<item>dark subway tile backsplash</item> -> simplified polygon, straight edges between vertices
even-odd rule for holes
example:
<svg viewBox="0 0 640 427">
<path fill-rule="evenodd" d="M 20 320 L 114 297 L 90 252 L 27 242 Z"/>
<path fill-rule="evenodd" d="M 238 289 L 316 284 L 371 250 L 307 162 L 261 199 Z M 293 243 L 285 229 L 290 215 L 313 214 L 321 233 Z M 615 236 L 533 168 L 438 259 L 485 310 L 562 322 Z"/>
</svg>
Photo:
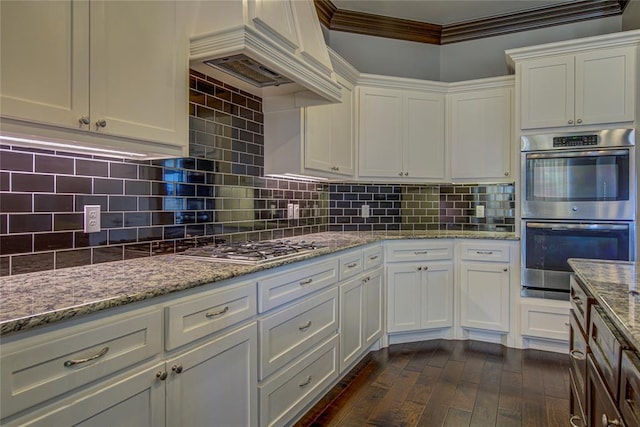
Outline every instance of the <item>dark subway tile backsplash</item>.
<svg viewBox="0 0 640 427">
<path fill-rule="evenodd" d="M 394 230 L 463 229 L 513 231 L 514 194 L 512 185 L 421 186 L 362 184 L 321 184 L 264 177 L 264 118 L 260 98 L 192 71 L 190 78 L 189 157 L 153 160 L 138 162 L 0 145 L 0 272 L 1 276 L 172 253 L 183 250 L 198 241 L 204 243 L 221 239 L 230 241 L 275 239 L 324 231 L 390 231 Z M 101 205 L 101 232 L 88 234 L 83 232 L 83 205 Z M 286 218 L 288 203 L 299 203 L 301 218 L 295 220 Z M 479 219 L 472 216 L 476 203 L 485 205 L 486 218 Z M 370 218 L 361 218 L 360 212 L 363 204 L 369 205 Z"/>
</svg>

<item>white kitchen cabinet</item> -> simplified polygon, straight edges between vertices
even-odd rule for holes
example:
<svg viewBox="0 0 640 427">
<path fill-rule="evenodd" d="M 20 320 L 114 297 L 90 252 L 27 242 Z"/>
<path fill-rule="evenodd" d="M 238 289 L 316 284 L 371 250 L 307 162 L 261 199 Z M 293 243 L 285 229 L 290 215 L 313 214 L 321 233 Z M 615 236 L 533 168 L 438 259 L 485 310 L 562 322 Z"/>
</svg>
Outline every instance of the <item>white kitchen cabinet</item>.
<svg viewBox="0 0 640 427">
<path fill-rule="evenodd" d="M 362 179 L 374 179 L 417 182 L 440 181 L 444 179 L 445 173 L 444 163 L 445 149 L 444 129 L 445 123 L 445 93 L 380 87 L 360 86 L 358 99 L 359 155 L 358 176 Z"/>
<path fill-rule="evenodd" d="M 382 295 L 383 289 L 382 285 L 383 269 L 379 268 L 352 279 L 340 285 L 340 371 L 343 372 L 355 362 L 382 334 Z"/>
<path fill-rule="evenodd" d="M 453 261 L 430 262 L 403 264 L 393 264 L 388 266 L 387 271 L 388 298 L 387 323 L 387 332 L 400 332 L 452 327 L 453 323 Z"/>
<path fill-rule="evenodd" d="M 524 337 L 531 337 L 563 341 L 568 343 L 569 339 L 570 319 L 570 303 L 567 301 L 560 301 L 531 298 L 523 298 L 520 306 L 521 320 L 521 335 Z"/>
<path fill-rule="evenodd" d="M 118 426 L 127 427 L 153 427 L 165 425 L 165 383 L 159 377 L 164 371 L 164 364 L 160 363 L 132 374 L 123 375 L 116 380 L 90 388 L 79 396 L 75 395 L 43 410 L 31 413 L 21 418 L 2 424 L 8 427 L 21 426 L 25 427 L 68 426 L 81 426 L 104 427 Z"/>
<path fill-rule="evenodd" d="M 258 409 L 257 382 L 257 323 L 253 322 L 215 338 L 205 344 L 170 359 L 165 363 L 166 379 L 166 414 L 167 426 L 250 426 L 257 425 Z"/>
<path fill-rule="evenodd" d="M 561 127 L 572 127 L 588 125 L 601 125 L 634 121 L 637 77 L 637 47 L 607 47 L 575 54 L 553 55 L 523 61 L 517 64 L 516 72 L 519 76 L 520 94 L 520 120 L 522 129 Z"/>
<path fill-rule="evenodd" d="M 1 24 L 1 71 L 0 75 L 1 115 L 11 123 L 3 123 L 5 130 L 30 132 L 42 137 L 52 136 L 60 139 L 81 140 L 89 145 L 100 145 L 132 151 L 184 155 L 188 147 L 188 85 L 187 40 L 183 25 L 177 16 L 174 2 L 124 2 L 95 0 L 89 1 L 72 0 L 68 1 L 3 1 L 0 6 Z M 46 124 L 45 128 L 29 126 L 29 123 Z"/>
<path fill-rule="evenodd" d="M 460 243 L 459 277 L 460 299 L 460 323 L 463 328 L 478 329 L 503 333 L 510 332 L 510 260 L 509 246 L 505 244 L 489 243 L 479 241 L 472 243 Z"/>
<path fill-rule="evenodd" d="M 512 111 L 513 107 L 513 78 L 505 79 L 501 77 L 499 85 L 494 84 L 489 87 L 482 87 L 485 82 L 474 85 L 467 84 L 455 86 L 455 92 L 448 94 L 449 111 L 448 118 L 448 149 L 451 167 L 450 177 L 453 182 L 465 180 L 498 182 L 500 181 L 513 182 L 511 167 L 513 137 Z"/>
</svg>

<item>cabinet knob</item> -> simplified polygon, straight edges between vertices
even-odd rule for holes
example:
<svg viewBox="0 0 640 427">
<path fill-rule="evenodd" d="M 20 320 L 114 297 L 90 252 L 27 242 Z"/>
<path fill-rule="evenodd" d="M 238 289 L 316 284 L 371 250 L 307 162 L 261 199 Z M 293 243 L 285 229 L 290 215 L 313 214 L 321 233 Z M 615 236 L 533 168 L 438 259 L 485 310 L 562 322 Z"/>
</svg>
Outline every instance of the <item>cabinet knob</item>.
<svg viewBox="0 0 640 427">
<path fill-rule="evenodd" d="M 506 171 L 504 172 L 504 176 L 509 176 L 510 174 L 510 172 Z"/>
<path fill-rule="evenodd" d="M 408 172 L 406 172 L 405 171 L 404 176 L 408 176 Z"/>
<path fill-rule="evenodd" d="M 422 267 L 420 266 L 416 268 L 418 269 L 416 270 L 421 271 L 422 269 Z"/>
<path fill-rule="evenodd" d="M 586 360 L 584 352 L 580 351 L 580 350 L 575 349 L 570 351 L 570 356 L 574 359 L 579 361 Z"/>
<path fill-rule="evenodd" d="M 177 374 L 180 374 L 183 370 L 183 369 L 182 365 L 173 365 L 171 369 L 173 369 L 171 370 Z"/>
<path fill-rule="evenodd" d="M 423 270 L 427 271 L 428 270 L 428 266 L 424 266 L 423 269 Z"/>
<path fill-rule="evenodd" d="M 568 120 L 568 124 L 573 124 L 573 120 Z"/>
<path fill-rule="evenodd" d="M 399 172 L 399 176 L 402 176 L 403 174 L 403 172 Z"/>
<path fill-rule="evenodd" d="M 620 420 L 615 419 L 613 420 L 609 420 L 606 414 L 603 414 L 602 417 L 602 425 L 603 427 L 618 426 L 622 425 Z"/>
<path fill-rule="evenodd" d="M 582 119 L 577 119 L 577 123 L 580 124 L 582 123 Z"/>
<path fill-rule="evenodd" d="M 503 267 L 503 272 L 507 272 L 508 270 L 508 269 L 506 266 L 504 269 Z"/>
<path fill-rule="evenodd" d="M 83 116 L 79 118 L 79 123 L 82 125 L 88 125 L 90 122 L 90 120 L 88 116 Z"/>
<path fill-rule="evenodd" d="M 165 371 L 158 371 L 156 374 L 156 378 L 161 381 L 162 381 L 166 380 L 167 376 L 167 372 Z"/>
<path fill-rule="evenodd" d="M 339 171 L 339 167 L 336 166 L 335 169 L 335 171 Z"/>
<path fill-rule="evenodd" d="M 96 121 L 96 127 L 99 128 L 103 128 L 107 126 L 107 122 L 103 119 L 99 119 L 101 120 Z"/>
</svg>

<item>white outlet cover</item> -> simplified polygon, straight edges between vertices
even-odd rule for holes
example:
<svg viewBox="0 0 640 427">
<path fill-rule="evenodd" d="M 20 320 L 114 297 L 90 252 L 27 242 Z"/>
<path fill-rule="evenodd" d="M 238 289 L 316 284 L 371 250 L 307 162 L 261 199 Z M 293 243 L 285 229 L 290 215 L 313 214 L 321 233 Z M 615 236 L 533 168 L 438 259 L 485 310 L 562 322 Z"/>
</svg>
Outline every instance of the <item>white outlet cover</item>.
<svg viewBox="0 0 640 427">
<path fill-rule="evenodd" d="M 361 210 L 361 217 L 364 218 L 369 218 L 370 216 L 370 206 L 365 204 L 366 205 L 362 205 Z"/>
<path fill-rule="evenodd" d="M 101 205 L 84 205 L 84 232 L 88 233 L 101 232 Z"/>
</svg>

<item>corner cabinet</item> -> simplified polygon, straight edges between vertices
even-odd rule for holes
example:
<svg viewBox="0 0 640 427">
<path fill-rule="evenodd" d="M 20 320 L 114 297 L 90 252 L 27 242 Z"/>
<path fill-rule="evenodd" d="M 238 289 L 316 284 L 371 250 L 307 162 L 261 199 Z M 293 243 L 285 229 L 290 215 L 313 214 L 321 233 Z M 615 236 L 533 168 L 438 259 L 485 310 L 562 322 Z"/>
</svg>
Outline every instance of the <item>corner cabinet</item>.
<svg viewBox="0 0 640 427">
<path fill-rule="evenodd" d="M 508 50 L 507 55 L 514 63 L 519 89 L 520 129 L 553 128 L 573 128 L 581 126 L 629 123 L 636 120 L 636 110 L 638 63 L 638 46 L 640 42 L 640 31 L 629 31 L 608 35 Z"/>
<path fill-rule="evenodd" d="M 505 181 L 513 182 L 512 167 L 513 123 L 512 118 L 514 77 L 489 79 L 452 85 L 448 98 L 448 113 L 447 117 L 448 141 L 447 145 L 451 168 L 450 179 L 456 182 L 467 180 L 475 182 L 486 180 L 493 182 Z"/>
<path fill-rule="evenodd" d="M 364 180 L 381 179 L 385 181 L 412 182 L 442 181 L 445 177 L 444 161 L 445 151 L 445 99 L 446 85 L 430 90 L 423 88 L 402 89 L 402 79 L 392 79 L 393 87 L 363 85 L 358 87 L 358 131 L 359 154 L 358 177 Z"/>
<path fill-rule="evenodd" d="M 53 136 L 59 139 L 82 140 L 91 145 L 103 145 L 133 151 L 177 155 L 186 155 L 188 148 L 188 42 L 183 24 L 177 14 L 175 2 L 144 2 L 84 1 L 71 0 L 50 2 L 3 1 L 0 5 L 1 35 L 0 110 L 3 118 L 18 122 L 2 123 L 6 131 L 22 131 L 42 137 Z M 49 126 L 39 130 L 34 124 Z"/>
</svg>

